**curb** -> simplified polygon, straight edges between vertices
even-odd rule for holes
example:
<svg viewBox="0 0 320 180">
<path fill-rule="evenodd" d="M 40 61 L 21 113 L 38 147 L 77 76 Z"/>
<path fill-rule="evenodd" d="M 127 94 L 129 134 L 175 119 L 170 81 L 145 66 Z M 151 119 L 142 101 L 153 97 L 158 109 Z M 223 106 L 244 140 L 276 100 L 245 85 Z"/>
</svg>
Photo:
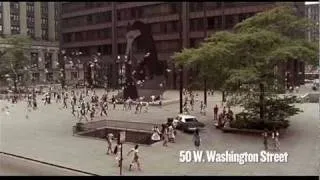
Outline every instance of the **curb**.
<svg viewBox="0 0 320 180">
<path fill-rule="evenodd" d="M 19 155 L 17 155 L 5 152 L 0 151 L 0 154 L 5 154 L 3 155 L 11 156 L 22 159 L 31 161 L 36 162 L 38 163 L 47 165 L 52 166 L 63 169 L 67 169 L 68 170 L 77 172 L 92 176 L 100 176 L 100 175 L 88 172 L 86 172 L 84 171 L 71 168 L 59 165 L 46 162 L 30 158 L 21 156 Z"/>
</svg>

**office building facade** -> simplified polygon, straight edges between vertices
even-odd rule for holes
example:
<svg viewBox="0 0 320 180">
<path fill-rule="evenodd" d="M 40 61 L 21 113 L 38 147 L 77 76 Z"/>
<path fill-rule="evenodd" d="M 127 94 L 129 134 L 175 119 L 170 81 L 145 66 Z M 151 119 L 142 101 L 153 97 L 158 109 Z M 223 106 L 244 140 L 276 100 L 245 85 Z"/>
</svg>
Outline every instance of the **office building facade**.
<svg viewBox="0 0 320 180">
<path fill-rule="evenodd" d="M 32 75 L 32 81 L 35 83 L 57 82 L 58 68 L 59 38 L 59 26 L 58 22 L 59 8 L 58 3 L 52 2 L 0 2 L 0 16 L 0 32 L 1 38 L 5 38 L 9 36 L 18 34 L 28 36 L 32 39 L 32 46 L 27 55 L 30 59 L 33 67 L 30 71 Z M 0 46 L 7 46 L 4 44 L 0 44 Z"/>
<path fill-rule="evenodd" d="M 108 86 L 117 87 L 118 78 L 118 72 L 116 62 L 117 56 L 123 56 L 126 49 L 126 34 L 128 25 L 138 20 L 144 23 L 149 24 L 156 47 L 159 60 L 164 61 L 168 68 L 172 70 L 166 74 L 167 88 L 178 88 L 179 80 L 179 73 L 173 63 L 171 57 L 175 52 L 179 51 L 183 48 L 196 47 L 202 42 L 204 38 L 217 31 L 222 30 L 229 30 L 236 24 L 251 16 L 275 6 L 275 2 L 68 2 L 62 2 L 61 7 L 62 11 L 61 16 L 61 48 L 70 55 L 78 53 L 81 64 L 86 61 L 90 61 L 93 55 L 99 53 L 101 60 L 107 63 L 106 69 L 108 82 Z M 75 68 L 69 72 L 66 70 L 66 77 L 72 77 L 68 80 L 72 80 L 84 78 L 85 68 L 80 70 Z M 184 72 L 184 79 L 186 84 L 192 82 L 193 70 L 189 69 Z M 134 45 L 134 51 L 133 55 L 137 59 L 142 59 L 145 54 L 139 50 L 139 45 Z M 79 78 L 79 71 L 81 74 Z"/>
</svg>

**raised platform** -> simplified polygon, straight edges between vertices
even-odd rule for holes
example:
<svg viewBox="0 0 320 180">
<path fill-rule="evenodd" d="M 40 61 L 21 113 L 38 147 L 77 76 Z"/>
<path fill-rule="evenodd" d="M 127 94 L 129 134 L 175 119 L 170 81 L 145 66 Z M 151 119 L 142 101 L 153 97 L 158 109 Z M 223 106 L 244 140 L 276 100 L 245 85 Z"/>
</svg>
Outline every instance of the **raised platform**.
<svg viewBox="0 0 320 180">
<path fill-rule="evenodd" d="M 154 143 L 151 139 L 152 132 L 152 128 L 156 125 L 161 126 L 158 124 L 147 123 L 135 122 L 119 121 L 113 120 L 101 120 L 99 121 L 84 123 L 81 128 L 82 130 L 78 132 L 76 132 L 77 135 L 97 138 L 104 139 L 106 139 L 107 134 L 111 133 L 114 134 L 114 135 L 116 139 L 119 132 L 124 131 L 126 132 L 126 136 L 125 140 L 126 142 L 130 142 L 142 144 L 146 144 L 148 145 Z M 76 126 L 73 126 L 74 130 L 76 129 Z"/>
</svg>

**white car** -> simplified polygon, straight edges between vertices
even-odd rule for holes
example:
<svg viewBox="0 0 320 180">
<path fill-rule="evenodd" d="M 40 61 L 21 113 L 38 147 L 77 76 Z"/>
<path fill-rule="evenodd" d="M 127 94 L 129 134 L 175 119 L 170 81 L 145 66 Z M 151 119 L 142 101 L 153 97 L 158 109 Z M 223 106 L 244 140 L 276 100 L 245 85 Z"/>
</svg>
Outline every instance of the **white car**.
<svg viewBox="0 0 320 180">
<path fill-rule="evenodd" d="M 195 116 L 179 114 L 176 118 L 174 118 L 173 122 L 173 126 L 174 128 L 182 130 L 186 132 L 193 132 L 197 129 L 203 128 L 205 125 L 203 123 L 199 122 Z"/>
</svg>

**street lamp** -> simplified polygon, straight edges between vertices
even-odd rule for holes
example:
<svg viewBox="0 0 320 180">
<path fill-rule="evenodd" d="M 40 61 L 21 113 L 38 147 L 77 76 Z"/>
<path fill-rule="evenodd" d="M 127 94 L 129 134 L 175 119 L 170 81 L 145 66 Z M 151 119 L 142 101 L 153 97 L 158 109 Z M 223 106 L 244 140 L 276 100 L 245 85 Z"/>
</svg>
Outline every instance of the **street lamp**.
<svg viewBox="0 0 320 180">
<path fill-rule="evenodd" d="M 126 70 L 126 64 L 129 63 L 127 64 L 131 63 L 126 60 L 128 60 L 126 55 L 125 55 L 123 60 L 119 54 L 117 57 L 117 61 L 116 61 L 118 68 L 118 84 L 119 88 L 123 89 L 123 87 L 125 83 L 125 77 L 124 77 L 126 73 L 125 74 Z"/>
<path fill-rule="evenodd" d="M 179 82 L 180 86 L 179 90 L 180 96 L 179 95 L 180 104 L 180 114 L 184 113 L 183 112 L 183 67 L 184 66 L 180 65 L 179 72 L 180 76 L 179 74 L 180 78 L 180 84 Z"/>
</svg>

